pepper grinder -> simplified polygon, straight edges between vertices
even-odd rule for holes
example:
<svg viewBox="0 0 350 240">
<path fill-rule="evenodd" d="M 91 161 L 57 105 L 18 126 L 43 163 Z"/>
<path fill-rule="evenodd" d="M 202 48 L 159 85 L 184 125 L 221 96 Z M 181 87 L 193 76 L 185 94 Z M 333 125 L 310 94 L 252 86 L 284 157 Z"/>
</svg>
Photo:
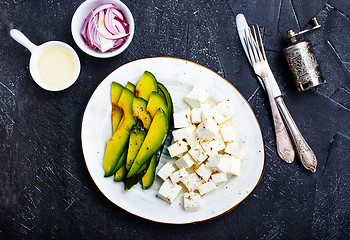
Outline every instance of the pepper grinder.
<svg viewBox="0 0 350 240">
<path fill-rule="evenodd" d="M 298 39 L 297 36 L 313 30 L 317 29 L 321 27 L 316 17 L 313 17 L 311 20 L 314 26 L 311 28 L 295 33 L 292 29 L 288 30 L 287 35 L 291 42 L 291 44 L 283 50 L 284 55 L 292 72 L 298 91 L 304 91 L 321 84 L 325 82 L 311 44 L 309 40 L 302 39 Z"/>
</svg>

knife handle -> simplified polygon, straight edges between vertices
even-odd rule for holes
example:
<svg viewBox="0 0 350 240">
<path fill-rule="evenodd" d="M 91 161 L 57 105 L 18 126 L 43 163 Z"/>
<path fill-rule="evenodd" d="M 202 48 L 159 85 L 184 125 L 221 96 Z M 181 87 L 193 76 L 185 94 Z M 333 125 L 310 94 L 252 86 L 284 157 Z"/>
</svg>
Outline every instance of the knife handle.
<svg viewBox="0 0 350 240">
<path fill-rule="evenodd" d="M 314 153 L 303 137 L 295 123 L 286 106 L 282 97 L 280 96 L 275 99 L 279 110 L 285 122 L 291 136 L 296 149 L 297 154 L 302 163 L 305 168 L 313 172 L 315 172 L 316 171 L 317 161 L 316 157 Z"/>
<path fill-rule="evenodd" d="M 294 159 L 295 155 L 295 152 L 290 138 L 284 123 L 282 119 L 272 92 L 270 86 L 269 81 L 266 77 L 261 79 L 263 80 L 268 97 L 271 109 L 274 124 L 276 139 L 277 152 L 280 158 L 286 162 L 288 163 L 292 163 Z"/>
</svg>

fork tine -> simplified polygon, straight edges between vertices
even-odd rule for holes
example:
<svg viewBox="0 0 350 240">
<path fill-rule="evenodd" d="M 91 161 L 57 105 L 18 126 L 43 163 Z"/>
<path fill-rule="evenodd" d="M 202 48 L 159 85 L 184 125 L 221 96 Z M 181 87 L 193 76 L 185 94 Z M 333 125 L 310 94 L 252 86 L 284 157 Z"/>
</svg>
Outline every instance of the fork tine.
<svg viewBox="0 0 350 240">
<path fill-rule="evenodd" d="M 264 58 L 264 60 L 267 60 L 264 47 L 261 35 L 258 24 L 257 26 L 257 30 L 259 37 L 259 38 L 261 45 L 262 51 Z"/>
<path fill-rule="evenodd" d="M 254 40 L 256 44 L 256 48 L 257 54 L 259 58 L 260 61 L 264 60 L 263 57 L 262 50 L 261 52 L 260 45 L 261 43 L 262 45 L 262 41 L 261 40 L 259 45 L 259 43 L 256 33 L 255 28 L 256 27 L 252 26 L 254 35 Z M 258 24 L 257 26 L 257 31 L 259 31 Z"/>
<path fill-rule="evenodd" d="M 255 60 L 256 62 L 261 60 L 261 59 L 257 51 L 258 44 L 251 31 L 251 28 L 249 28 L 249 35 L 250 39 L 252 42 L 252 50 L 254 54 L 255 58 Z M 253 30 L 254 32 L 254 27 Z"/>
<path fill-rule="evenodd" d="M 256 62 L 255 57 L 253 54 L 252 45 L 251 39 L 249 35 L 249 38 L 247 34 L 247 29 L 245 29 L 245 36 L 247 43 L 247 48 L 249 56 L 249 59 L 251 63 L 252 63 Z"/>
</svg>

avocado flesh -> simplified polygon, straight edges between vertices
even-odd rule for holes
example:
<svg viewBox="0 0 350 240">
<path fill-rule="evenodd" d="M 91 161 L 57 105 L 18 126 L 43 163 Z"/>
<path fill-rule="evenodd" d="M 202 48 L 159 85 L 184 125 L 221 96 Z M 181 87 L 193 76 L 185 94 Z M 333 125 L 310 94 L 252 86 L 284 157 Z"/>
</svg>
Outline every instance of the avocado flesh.
<svg viewBox="0 0 350 240">
<path fill-rule="evenodd" d="M 136 122 L 135 118 L 133 117 L 132 110 L 132 103 L 134 96 L 132 92 L 126 88 L 124 88 L 118 102 L 118 106 L 123 109 L 124 115 L 122 122 L 120 126 L 109 140 L 107 144 L 103 161 L 103 166 L 105 173 L 105 177 L 110 176 L 115 168 L 128 142 L 130 132 L 132 127 Z"/>
<path fill-rule="evenodd" d="M 150 96 L 153 91 L 157 92 L 158 87 L 156 79 L 153 74 L 147 71 L 145 71 L 141 77 L 141 78 L 136 86 L 135 92 L 135 96 L 140 97 L 147 101 L 148 101 Z"/>
<path fill-rule="evenodd" d="M 154 117 L 145 139 L 132 165 L 127 175 L 127 179 L 137 173 L 140 169 L 157 151 L 162 145 L 164 141 L 168 131 L 168 117 L 163 110 L 159 108 L 156 113 Z"/>
<path fill-rule="evenodd" d="M 133 114 L 134 116 L 142 121 L 143 125 L 144 128 L 149 129 L 150 126 L 152 121 L 152 118 L 149 112 L 147 110 L 146 112 L 147 103 L 148 102 L 143 99 L 138 97 L 134 97 L 133 102 L 133 107 L 132 105 L 133 110 Z"/>
<path fill-rule="evenodd" d="M 113 133 L 116 131 L 119 125 L 123 115 L 123 110 L 117 105 L 120 98 L 122 92 L 124 88 L 121 84 L 114 82 L 112 82 L 111 91 L 111 96 L 112 114 L 112 123 Z"/>
</svg>

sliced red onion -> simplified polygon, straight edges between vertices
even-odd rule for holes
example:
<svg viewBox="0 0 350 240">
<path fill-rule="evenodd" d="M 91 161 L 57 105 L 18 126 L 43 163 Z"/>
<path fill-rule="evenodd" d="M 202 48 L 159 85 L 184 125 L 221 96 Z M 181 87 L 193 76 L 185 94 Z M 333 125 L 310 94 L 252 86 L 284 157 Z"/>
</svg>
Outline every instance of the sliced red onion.
<svg viewBox="0 0 350 240">
<path fill-rule="evenodd" d="M 102 52 L 101 44 L 103 44 L 101 38 L 115 41 L 113 42 L 113 47 L 107 51 L 114 51 L 125 43 L 129 35 L 128 26 L 124 19 L 125 19 L 121 11 L 116 8 L 116 5 L 109 3 L 108 4 L 104 4 L 98 7 L 89 13 L 88 17 L 85 19 L 83 27 L 81 31 L 81 35 L 82 35 L 86 44 L 90 47 Z M 104 19 L 104 26 L 107 31 L 102 32 L 99 28 L 99 17 L 100 11 Z"/>
</svg>

